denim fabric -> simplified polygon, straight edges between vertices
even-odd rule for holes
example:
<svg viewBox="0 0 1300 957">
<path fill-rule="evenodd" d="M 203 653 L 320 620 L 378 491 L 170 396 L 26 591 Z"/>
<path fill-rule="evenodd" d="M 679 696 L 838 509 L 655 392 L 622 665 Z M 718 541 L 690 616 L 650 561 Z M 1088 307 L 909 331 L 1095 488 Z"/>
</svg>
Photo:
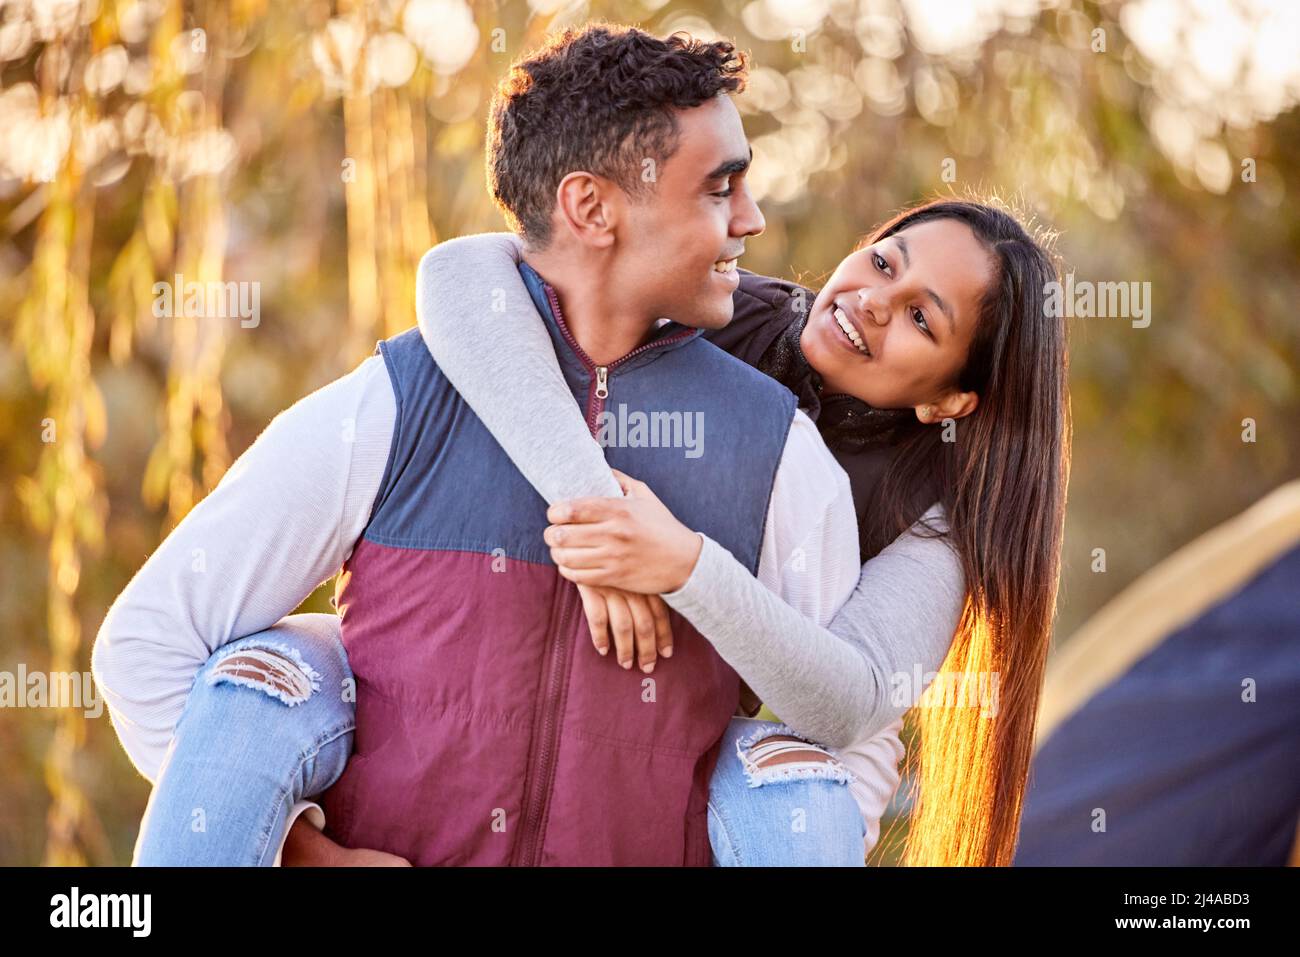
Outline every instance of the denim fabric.
<svg viewBox="0 0 1300 957">
<path fill-rule="evenodd" d="M 750 746 L 773 734 L 798 736 L 786 724 L 736 716 L 724 735 L 721 754 L 711 779 L 708 811 L 709 833 L 715 866 L 864 866 L 865 827 L 862 814 L 848 787 L 852 772 L 839 761 L 777 764 L 754 769 L 743 756 Z"/>
<path fill-rule="evenodd" d="M 188 698 L 143 817 L 132 863 L 138 866 L 268 866 L 273 864 L 283 839 L 287 815 L 297 800 L 322 792 L 340 776 L 352 750 L 354 715 L 351 671 L 341 642 L 337 617 L 325 613 L 289 616 L 271 628 L 221 647 L 201 669 Z M 222 679 L 216 667 L 225 659 L 255 649 L 275 650 L 292 657 L 314 685 L 305 700 L 292 704 L 248 683 L 252 679 Z"/>
</svg>

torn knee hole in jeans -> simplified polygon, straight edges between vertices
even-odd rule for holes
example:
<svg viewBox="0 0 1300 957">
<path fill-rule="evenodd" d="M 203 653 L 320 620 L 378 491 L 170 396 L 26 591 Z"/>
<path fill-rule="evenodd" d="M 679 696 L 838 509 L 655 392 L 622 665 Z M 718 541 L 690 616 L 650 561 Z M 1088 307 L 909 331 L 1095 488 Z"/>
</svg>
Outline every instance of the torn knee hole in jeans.
<svg viewBox="0 0 1300 957">
<path fill-rule="evenodd" d="M 852 772 L 824 748 L 783 725 L 776 728 L 765 728 L 751 733 L 736 741 L 736 750 L 750 787 L 757 787 L 766 783 L 809 778 L 818 778 L 847 783 L 852 780 Z"/>
<path fill-rule="evenodd" d="M 302 703 L 314 692 L 320 689 L 320 676 L 302 657 L 298 650 L 287 645 L 272 643 L 246 645 L 229 649 L 217 660 L 208 677 L 208 685 L 227 683 L 257 689 L 290 706 Z"/>
</svg>

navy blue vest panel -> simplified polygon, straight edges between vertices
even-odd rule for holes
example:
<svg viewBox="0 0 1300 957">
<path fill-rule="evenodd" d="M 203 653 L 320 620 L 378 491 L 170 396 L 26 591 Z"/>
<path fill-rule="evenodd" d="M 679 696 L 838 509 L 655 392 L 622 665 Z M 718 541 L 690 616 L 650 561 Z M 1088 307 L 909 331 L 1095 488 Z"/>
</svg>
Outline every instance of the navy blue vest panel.
<svg viewBox="0 0 1300 957">
<path fill-rule="evenodd" d="M 713 538 L 754 573 L 757 569 L 772 486 L 795 409 L 796 398 L 784 387 L 699 337 L 698 332 L 669 322 L 657 330 L 650 343 L 607 367 L 607 398 L 594 399 L 594 369 L 567 336 L 548 289 L 527 265 L 520 269 L 551 334 L 565 376 L 584 414 L 603 409 L 600 432 L 609 464 L 648 485 L 682 523 Z M 540 534 L 547 524 L 545 501 L 525 480 L 490 433 L 438 368 L 416 327 L 379 344 L 397 397 L 397 422 L 389 462 L 365 537 L 378 544 L 399 547 L 496 553 L 526 561 L 551 563 Z M 519 415 L 529 421 L 528 396 L 519 395 Z"/>
<path fill-rule="evenodd" d="M 395 547 L 496 553 L 519 560 L 550 563 L 549 550 L 539 535 L 546 526 L 546 502 L 518 471 L 490 432 L 437 367 L 416 327 L 380 343 L 378 349 L 384 357 L 397 401 L 396 423 L 390 460 L 365 537 L 375 543 Z"/>
</svg>

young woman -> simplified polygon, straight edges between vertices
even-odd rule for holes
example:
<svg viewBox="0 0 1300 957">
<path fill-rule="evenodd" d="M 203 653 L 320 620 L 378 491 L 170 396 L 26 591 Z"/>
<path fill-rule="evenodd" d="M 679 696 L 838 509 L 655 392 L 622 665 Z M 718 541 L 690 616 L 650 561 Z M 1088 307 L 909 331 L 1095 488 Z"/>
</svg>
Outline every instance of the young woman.
<svg viewBox="0 0 1300 957">
<path fill-rule="evenodd" d="M 1043 289 L 1055 277 L 1049 258 L 1011 217 L 988 206 L 943 201 L 899 215 L 844 260 L 816 299 L 793 284 L 746 275 L 736 296 L 736 319 L 712 340 L 795 390 L 848 475 L 858 513 L 862 566 L 858 587 L 826 628 L 780 601 L 716 544 L 679 526 L 647 488 L 625 478 L 628 499 L 557 504 L 546 538 L 566 576 L 579 582 L 598 646 L 608 624 L 621 655 L 635 643 L 644 664 L 669 643 L 633 595 L 662 593 L 737 671 L 769 710 L 732 721 L 711 785 L 710 832 L 717 863 L 860 863 L 876 837 L 866 806 L 880 816 L 900 753 L 888 745 L 917 694 L 888 694 L 897 676 L 937 670 L 991 677 L 998 697 L 993 707 L 923 707 L 921 717 L 921 800 L 913 815 L 907 861 L 920 864 L 1006 864 L 1012 857 L 1057 584 L 1068 443 L 1064 325 L 1042 314 Z M 302 686 L 327 687 L 350 675 L 332 616 L 293 616 L 269 632 L 235 641 L 213 655 L 194 683 L 175 733 L 188 736 L 182 789 L 155 789 L 137 847 L 137 863 L 168 862 L 176 821 L 189 823 L 198 796 L 224 791 L 233 814 L 243 810 L 258 841 L 253 862 L 268 862 L 286 825 L 285 805 L 329 787 L 351 751 L 351 705 Z M 548 502 L 613 481 L 558 370 L 547 334 L 523 290 L 514 247 L 499 237 L 470 237 L 442 262 L 433 253 L 421 267 L 465 269 L 464 244 L 479 244 L 478 287 L 505 290 L 510 336 L 454 303 L 421 303 L 422 329 L 444 371 Z M 541 453 L 518 439 L 521 426 L 493 400 L 525 377 L 536 414 L 567 420 L 571 440 Z M 488 343 L 503 364 L 490 383 L 457 379 L 458 358 Z M 266 695 L 218 695 L 223 683 L 270 684 L 289 709 Z M 791 840 L 791 805 L 804 808 L 816 838 Z M 390 854 L 338 849 L 342 863 L 396 863 Z M 296 855 L 295 841 L 317 841 L 308 825 L 294 828 L 284 853 Z M 229 728 L 264 729 L 230 748 Z"/>
</svg>

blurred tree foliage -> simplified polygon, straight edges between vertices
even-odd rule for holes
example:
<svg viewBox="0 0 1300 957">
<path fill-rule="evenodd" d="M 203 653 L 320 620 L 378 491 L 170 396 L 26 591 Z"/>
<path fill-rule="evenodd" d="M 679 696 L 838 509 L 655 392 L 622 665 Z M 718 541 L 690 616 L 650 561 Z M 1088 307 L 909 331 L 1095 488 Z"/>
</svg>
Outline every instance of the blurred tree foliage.
<svg viewBox="0 0 1300 957">
<path fill-rule="evenodd" d="M 440 237 L 503 227 L 483 188 L 483 124 L 488 95 L 509 62 L 553 28 L 595 17 L 733 39 L 754 56 L 752 85 L 741 101 L 757 158 L 751 180 L 769 221 L 745 265 L 816 284 L 873 224 L 915 200 L 949 193 L 999 195 L 1056 233 L 1065 268 L 1083 280 L 1152 283 L 1150 327 L 1119 319 L 1073 319 L 1072 372 L 1075 443 L 1059 633 L 1066 636 L 1090 611 L 1170 551 L 1297 473 L 1297 223 L 1287 199 L 1298 194 L 1295 51 L 1283 39 L 1296 20 L 1274 3 L 1247 4 L 1228 28 L 1205 22 L 1207 4 L 992 1 L 949 8 L 920 0 L 723 0 L 702 3 L 414 0 L 269 3 L 264 0 L 10 0 L 0 3 L 0 434 L 0 670 L 87 670 L 90 641 L 112 599 L 155 546 L 280 409 L 358 364 L 378 339 L 413 324 L 413 276 L 420 254 Z M 0 718 L 0 863 L 126 863 L 148 790 L 117 746 L 106 714 L 16 708 Z M 230 280 L 259 283 L 261 321 L 154 317 L 154 282 Z M 1255 420 L 1257 441 L 1242 442 L 1243 419 Z M 327 608 L 320 591 L 303 607 Z"/>
</svg>

